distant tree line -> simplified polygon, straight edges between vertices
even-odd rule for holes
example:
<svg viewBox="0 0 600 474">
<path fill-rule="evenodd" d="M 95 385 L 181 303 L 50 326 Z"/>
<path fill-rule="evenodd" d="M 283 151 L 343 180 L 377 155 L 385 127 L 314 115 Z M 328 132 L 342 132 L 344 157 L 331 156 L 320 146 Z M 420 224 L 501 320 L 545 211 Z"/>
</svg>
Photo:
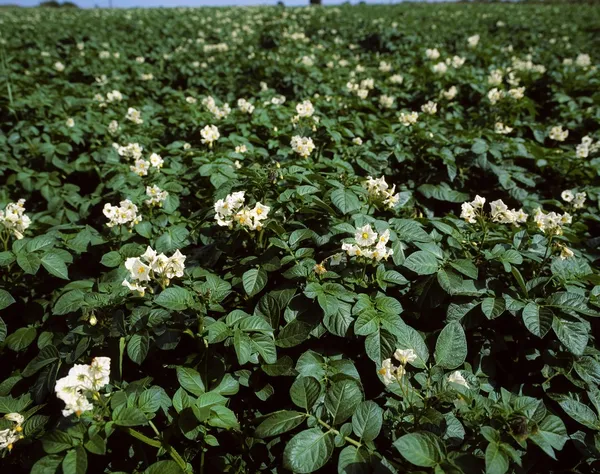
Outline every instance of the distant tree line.
<svg viewBox="0 0 600 474">
<path fill-rule="evenodd" d="M 75 3 L 68 1 L 61 3 L 57 2 L 59 1 L 49 0 L 51 1 L 45 1 L 40 3 L 39 5 L 40 7 L 59 8 L 78 8 L 78 7 Z"/>
</svg>

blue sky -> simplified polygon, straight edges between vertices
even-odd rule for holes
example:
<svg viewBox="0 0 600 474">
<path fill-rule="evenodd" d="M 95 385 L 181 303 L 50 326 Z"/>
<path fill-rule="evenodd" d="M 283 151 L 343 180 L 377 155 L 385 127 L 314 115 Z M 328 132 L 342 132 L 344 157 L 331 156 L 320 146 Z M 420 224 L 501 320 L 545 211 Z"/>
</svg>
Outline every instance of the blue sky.
<svg viewBox="0 0 600 474">
<path fill-rule="evenodd" d="M 141 6 L 148 7 L 204 6 L 256 5 L 273 5 L 277 4 L 277 0 L 112 0 L 113 7 L 137 7 Z M 91 8 L 97 5 L 101 7 L 107 7 L 109 4 L 109 0 L 71 0 L 81 7 Z M 23 6 L 37 6 L 41 0 L 0 0 L 0 4 L 15 4 Z M 283 0 L 285 4 L 289 6 L 298 5 L 308 5 L 309 0 Z M 400 0 L 364 0 L 368 3 L 399 3 Z M 322 0 L 323 5 L 333 5 L 343 3 L 344 0 Z M 351 3 L 358 3 L 360 0 L 351 0 Z"/>
</svg>

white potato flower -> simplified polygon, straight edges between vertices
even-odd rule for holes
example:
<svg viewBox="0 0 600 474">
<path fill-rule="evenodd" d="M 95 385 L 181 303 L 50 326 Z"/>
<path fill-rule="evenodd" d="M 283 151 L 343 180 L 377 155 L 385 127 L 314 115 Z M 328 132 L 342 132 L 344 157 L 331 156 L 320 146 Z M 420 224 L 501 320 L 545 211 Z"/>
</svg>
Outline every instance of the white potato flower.
<svg viewBox="0 0 600 474">
<path fill-rule="evenodd" d="M 202 143 L 207 144 L 212 148 L 213 143 L 220 138 L 220 134 L 218 128 L 214 125 L 206 125 L 201 131 Z"/>
<path fill-rule="evenodd" d="M 448 378 L 449 382 L 464 386 L 464 387 L 469 388 L 469 386 L 466 380 L 459 370 L 457 370 L 450 374 Z"/>
<path fill-rule="evenodd" d="M 0 210 L 0 229 L 5 229 L 8 233 L 12 233 L 17 240 L 23 239 L 25 230 L 31 225 L 31 220 L 25 213 L 25 199 L 20 199 L 15 203 L 10 203 L 2 210 Z"/>
<path fill-rule="evenodd" d="M 560 142 L 565 141 L 569 134 L 569 130 L 564 130 L 563 131 L 562 126 L 556 126 L 552 127 L 549 133 L 549 138 L 553 140 L 558 141 Z"/>
</svg>

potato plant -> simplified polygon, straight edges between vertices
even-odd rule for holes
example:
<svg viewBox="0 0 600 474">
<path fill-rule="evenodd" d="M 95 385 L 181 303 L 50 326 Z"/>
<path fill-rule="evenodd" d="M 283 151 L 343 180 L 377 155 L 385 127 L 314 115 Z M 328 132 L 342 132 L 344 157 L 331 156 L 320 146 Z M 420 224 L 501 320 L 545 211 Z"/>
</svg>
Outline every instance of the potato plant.
<svg viewBox="0 0 600 474">
<path fill-rule="evenodd" d="M 487 473 L 596 472 L 600 467 L 600 354 L 597 343 L 600 311 L 600 71 L 600 8 L 593 6 L 491 4 L 116 10 L 3 9 L 0 14 L 0 354 L 0 451 L 2 472 L 42 474 L 129 473 L 160 474 L 203 473 Z"/>
</svg>

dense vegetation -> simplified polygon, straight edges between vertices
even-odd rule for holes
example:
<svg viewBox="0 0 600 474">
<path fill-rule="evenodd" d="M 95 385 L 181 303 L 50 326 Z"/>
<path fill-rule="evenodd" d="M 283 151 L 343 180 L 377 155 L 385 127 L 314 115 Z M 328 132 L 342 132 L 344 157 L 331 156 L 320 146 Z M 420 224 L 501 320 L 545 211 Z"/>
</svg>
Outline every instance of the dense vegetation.
<svg viewBox="0 0 600 474">
<path fill-rule="evenodd" d="M 488 473 L 594 472 L 600 465 L 600 354 L 598 347 L 600 304 L 600 132 L 600 8 L 592 6 L 404 5 L 375 7 L 93 11 L 8 9 L 0 14 L 0 272 L 0 435 L 1 471 L 8 473 L 309 473 Z"/>
</svg>

